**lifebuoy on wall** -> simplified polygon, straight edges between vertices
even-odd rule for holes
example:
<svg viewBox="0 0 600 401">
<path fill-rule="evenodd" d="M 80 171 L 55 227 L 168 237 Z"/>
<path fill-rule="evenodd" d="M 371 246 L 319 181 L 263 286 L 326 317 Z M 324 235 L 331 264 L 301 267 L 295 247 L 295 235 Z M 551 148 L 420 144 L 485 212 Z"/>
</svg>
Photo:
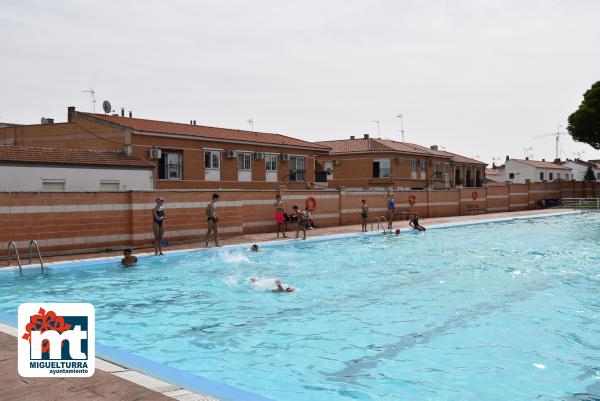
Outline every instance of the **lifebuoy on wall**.
<svg viewBox="0 0 600 401">
<path fill-rule="evenodd" d="M 306 206 L 310 212 L 313 212 L 315 209 L 316 211 L 317 203 L 315 198 L 311 196 L 306 199 Z"/>
<path fill-rule="evenodd" d="M 473 191 L 472 194 L 472 198 L 473 200 L 477 200 L 478 196 L 478 192 L 477 191 Z"/>
<path fill-rule="evenodd" d="M 411 194 L 412 195 L 410 195 L 408 200 L 409 200 L 410 205 L 415 205 L 417 201 L 417 200 L 416 196 Z"/>
</svg>

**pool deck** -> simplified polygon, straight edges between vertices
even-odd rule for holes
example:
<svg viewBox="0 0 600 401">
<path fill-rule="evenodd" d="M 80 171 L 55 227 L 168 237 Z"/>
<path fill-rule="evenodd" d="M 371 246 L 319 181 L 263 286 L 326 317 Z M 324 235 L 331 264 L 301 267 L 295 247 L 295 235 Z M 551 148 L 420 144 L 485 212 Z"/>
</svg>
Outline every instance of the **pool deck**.
<svg viewBox="0 0 600 401">
<path fill-rule="evenodd" d="M 96 361 L 96 373 L 90 378 L 22 378 L 17 371 L 17 353 L 16 328 L 0 323 L 0 400 L 12 401 L 89 400 L 120 401 L 166 401 L 176 399 L 180 401 L 219 401 L 214 398 L 201 395 L 132 370 L 98 359 Z M 546 209 L 517 212 L 420 219 L 423 226 L 464 223 L 476 223 L 480 221 L 553 214 L 568 211 L 567 209 L 553 210 Z M 275 233 L 262 233 L 224 238 L 221 242 L 225 245 L 258 243 L 277 240 Z M 313 237 L 361 232 L 361 225 L 350 225 L 315 229 L 307 232 L 307 237 Z M 102 257 L 119 256 L 121 252 L 104 252 L 75 255 L 57 256 L 45 258 L 46 262 L 55 262 L 74 261 Z M 167 247 L 164 251 L 204 248 L 203 240 L 195 242 Z M 408 221 L 394 222 L 394 228 L 408 228 Z M 136 253 L 154 252 L 152 249 L 136 249 Z M 295 237 L 286 241 L 296 241 Z"/>
</svg>

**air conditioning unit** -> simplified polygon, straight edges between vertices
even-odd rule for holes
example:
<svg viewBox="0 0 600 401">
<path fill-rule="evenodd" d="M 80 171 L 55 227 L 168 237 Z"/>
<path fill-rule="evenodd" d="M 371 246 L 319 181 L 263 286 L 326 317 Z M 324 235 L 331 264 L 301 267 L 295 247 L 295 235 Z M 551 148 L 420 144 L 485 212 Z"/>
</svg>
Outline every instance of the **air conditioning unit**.
<svg viewBox="0 0 600 401">
<path fill-rule="evenodd" d="M 156 148 L 152 148 L 150 149 L 149 150 L 149 158 L 152 159 L 159 159 L 163 156 L 162 155 L 161 149 Z"/>
<path fill-rule="evenodd" d="M 337 159 L 333 160 L 333 164 L 336 166 L 339 166 L 341 164 L 341 160 Z"/>
<path fill-rule="evenodd" d="M 283 153 L 282 156 L 282 161 L 289 161 L 289 154 L 285 153 Z"/>
<path fill-rule="evenodd" d="M 255 159 L 259 160 L 264 159 L 264 153 L 262 152 L 255 152 Z"/>
<path fill-rule="evenodd" d="M 233 158 L 237 157 L 237 152 L 233 150 L 227 150 L 226 154 L 227 158 Z"/>
<path fill-rule="evenodd" d="M 398 165 L 401 165 L 402 163 L 402 159 L 401 157 L 397 157 L 396 161 Z"/>
</svg>

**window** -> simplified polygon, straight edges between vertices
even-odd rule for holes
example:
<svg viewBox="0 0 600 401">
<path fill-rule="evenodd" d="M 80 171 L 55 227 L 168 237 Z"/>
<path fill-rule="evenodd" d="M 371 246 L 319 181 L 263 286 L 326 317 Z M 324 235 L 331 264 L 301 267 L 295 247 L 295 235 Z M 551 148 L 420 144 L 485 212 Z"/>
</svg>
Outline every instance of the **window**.
<svg viewBox="0 0 600 401">
<path fill-rule="evenodd" d="M 42 179 L 42 190 L 45 191 L 64 191 L 65 189 L 66 183 L 65 179 Z"/>
<path fill-rule="evenodd" d="M 550 172 L 549 175 L 549 180 L 552 181 L 553 179 L 553 172 Z"/>
<path fill-rule="evenodd" d="M 250 153 L 238 153 L 237 160 L 237 166 L 238 170 L 244 170 L 248 171 L 251 170 L 251 166 L 252 154 Z"/>
<path fill-rule="evenodd" d="M 373 162 L 373 178 L 386 178 L 390 177 L 390 159 L 374 159 Z"/>
<path fill-rule="evenodd" d="M 159 179 L 182 179 L 182 151 L 167 151 L 163 150 L 161 156 L 159 163 Z"/>
<path fill-rule="evenodd" d="M 208 151 L 208 150 L 204 152 L 205 169 L 219 169 L 220 167 L 220 151 Z"/>
<path fill-rule="evenodd" d="M 277 155 L 270 154 L 266 154 L 268 155 L 265 155 L 265 161 L 266 171 L 276 172 L 277 170 Z"/>
<path fill-rule="evenodd" d="M 597 175 L 597 179 L 600 180 L 600 172 L 598 172 Z"/>
<path fill-rule="evenodd" d="M 515 173 L 509 173 L 509 179 L 511 179 L 511 180 L 515 178 Z"/>
<path fill-rule="evenodd" d="M 441 163 L 437 162 L 435 162 L 434 167 L 434 171 L 435 179 L 437 180 L 441 180 L 443 179 L 442 174 L 442 167 Z"/>
<path fill-rule="evenodd" d="M 561 179 L 561 173 L 559 173 L 561 172 L 557 173 L 557 178 L 560 179 Z"/>
<path fill-rule="evenodd" d="M 116 180 L 100 180 L 100 190 L 103 191 L 118 191 L 120 188 L 120 181 Z"/>
<path fill-rule="evenodd" d="M 415 160 L 411 160 L 411 172 L 412 172 L 416 173 L 417 169 L 417 161 Z"/>
<path fill-rule="evenodd" d="M 544 181 L 544 172 L 540 172 L 540 180 L 543 181 Z"/>
<path fill-rule="evenodd" d="M 444 163 L 444 173 L 445 175 L 449 175 L 450 171 L 450 165 L 446 163 L 445 165 Z"/>
<path fill-rule="evenodd" d="M 289 177 L 290 181 L 303 182 L 305 178 L 305 157 L 299 156 L 289 156 Z"/>
</svg>

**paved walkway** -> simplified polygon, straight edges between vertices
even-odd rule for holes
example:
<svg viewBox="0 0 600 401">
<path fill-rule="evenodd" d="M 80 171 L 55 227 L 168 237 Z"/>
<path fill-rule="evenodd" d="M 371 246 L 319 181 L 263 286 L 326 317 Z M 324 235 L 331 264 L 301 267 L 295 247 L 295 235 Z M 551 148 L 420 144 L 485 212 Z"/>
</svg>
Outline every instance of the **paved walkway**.
<svg viewBox="0 0 600 401">
<path fill-rule="evenodd" d="M 21 378 L 17 371 L 17 351 L 16 330 L 0 323 L 0 401 L 55 401 L 77 400 L 86 401 L 90 400 L 117 401 L 172 401 L 176 399 L 180 401 L 215 401 L 214 398 L 202 396 L 122 367 L 98 360 L 95 375 L 90 378 Z M 451 223 L 542 214 L 552 214 L 558 210 L 534 210 L 530 211 L 481 215 L 420 219 L 423 225 Z M 238 236 L 224 239 L 222 244 L 250 243 L 269 241 L 276 239 L 273 233 Z M 323 228 L 308 232 L 309 237 L 354 232 L 360 232 L 360 225 Z M 117 255 L 120 252 L 108 252 L 47 258 L 50 261 L 58 261 Z M 169 247 L 169 250 L 204 247 L 201 241 Z M 394 227 L 408 227 L 408 222 L 395 222 Z M 137 252 L 152 251 L 151 249 L 137 250 Z"/>
</svg>

